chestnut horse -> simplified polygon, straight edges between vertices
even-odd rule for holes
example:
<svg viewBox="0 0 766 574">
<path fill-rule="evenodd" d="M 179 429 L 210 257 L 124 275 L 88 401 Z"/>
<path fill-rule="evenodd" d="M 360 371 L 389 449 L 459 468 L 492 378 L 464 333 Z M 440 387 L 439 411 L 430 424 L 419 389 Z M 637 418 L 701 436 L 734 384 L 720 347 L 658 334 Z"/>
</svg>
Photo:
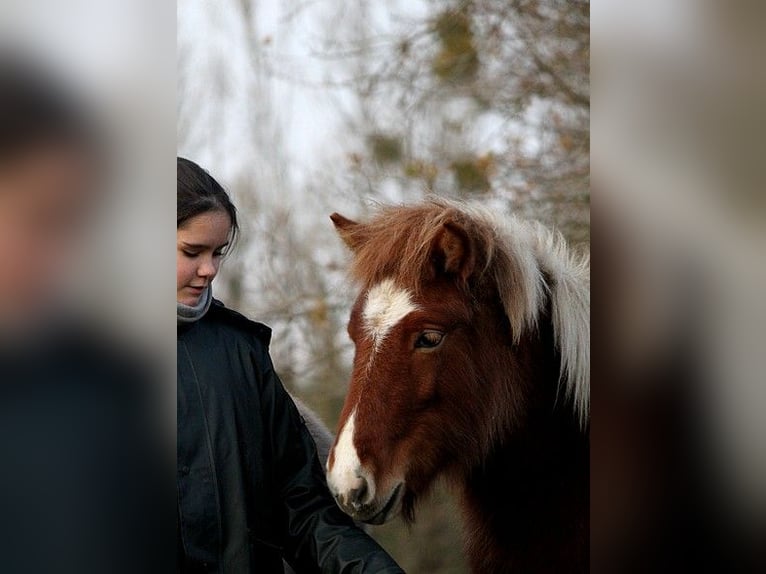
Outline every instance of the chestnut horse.
<svg viewBox="0 0 766 574">
<path fill-rule="evenodd" d="M 458 488 L 465 521 L 466 550 L 473 573 L 587 572 L 588 566 L 589 490 L 590 279 L 588 258 L 571 256 L 562 238 L 539 225 L 508 218 L 500 218 L 480 209 L 436 199 L 416 205 L 382 208 L 369 222 L 357 223 L 335 213 L 331 217 L 339 234 L 353 253 L 351 272 L 361 289 L 352 310 L 347 330 L 356 347 L 348 395 L 341 413 L 337 436 L 327 462 L 328 485 L 341 508 L 357 520 L 378 525 L 400 514 L 408 521 L 414 520 L 415 503 L 441 475 Z"/>
</svg>

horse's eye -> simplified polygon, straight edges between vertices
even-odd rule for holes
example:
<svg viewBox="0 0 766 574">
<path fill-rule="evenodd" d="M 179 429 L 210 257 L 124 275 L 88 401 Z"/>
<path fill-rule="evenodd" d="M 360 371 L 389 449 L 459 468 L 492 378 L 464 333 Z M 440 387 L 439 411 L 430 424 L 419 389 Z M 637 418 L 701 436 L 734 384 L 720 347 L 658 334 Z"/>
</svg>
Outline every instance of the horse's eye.
<svg viewBox="0 0 766 574">
<path fill-rule="evenodd" d="M 439 346 L 443 340 L 444 334 L 441 332 L 433 330 L 426 330 L 419 335 L 415 342 L 415 348 L 431 349 Z"/>
</svg>

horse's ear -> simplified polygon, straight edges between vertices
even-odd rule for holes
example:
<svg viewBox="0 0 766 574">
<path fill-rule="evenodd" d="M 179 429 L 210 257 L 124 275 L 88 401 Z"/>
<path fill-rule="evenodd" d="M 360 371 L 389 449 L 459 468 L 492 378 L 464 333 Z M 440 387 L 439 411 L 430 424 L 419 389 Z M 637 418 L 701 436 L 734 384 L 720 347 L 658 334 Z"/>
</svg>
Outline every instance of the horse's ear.
<svg viewBox="0 0 766 574">
<path fill-rule="evenodd" d="M 338 234 L 347 246 L 354 252 L 361 244 L 361 238 L 359 232 L 361 226 L 359 223 L 349 219 L 336 212 L 330 215 L 330 217 Z"/>
<path fill-rule="evenodd" d="M 434 263 L 436 273 L 444 273 L 453 275 L 459 278 L 465 283 L 475 270 L 476 260 L 475 247 L 468 234 L 462 226 L 455 222 L 448 221 L 444 223 L 434 239 L 432 250 L 432 259 Z"/>
</svg>

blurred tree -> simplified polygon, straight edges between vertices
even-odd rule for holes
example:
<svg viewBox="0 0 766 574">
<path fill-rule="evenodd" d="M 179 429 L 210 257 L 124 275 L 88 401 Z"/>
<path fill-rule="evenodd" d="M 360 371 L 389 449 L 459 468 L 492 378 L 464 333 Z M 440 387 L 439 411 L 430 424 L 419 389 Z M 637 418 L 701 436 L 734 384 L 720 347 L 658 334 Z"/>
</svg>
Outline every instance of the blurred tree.
<svg viewBox="0 0 766 574">
<path fill-rule="evenodd" d="M 364 147 L 356 149 L 350 167 L 358 176 L 345 182 L 349 193 L 385 188 L 390 196 L 406 200 L 426 192 L 452 196 L 505 202 L 510 209 L 559 227 L 572 241 L 584 243 L 589 241 L 589 2 L 573 0 L 465 0 L 428 3 L 422 18 L 407 18 L 407 7 L 393 20 L 409 22 L 396 34 L 376 32 L 369 26 L 353 26 L 350 36 L 339 34 L 336 20 L 323 57 L 332 60 L 345 56 L 354 72 L 349 83 L 356 97 L 357 113 L 350 118 L 351 131 L 369 130 L 372 123 L 375 137 L 366 138 Z M 371 8 L 361 1 L 356 14 L 344 16 L 348 22 L 367 20 Z M 394 127 L 398 129 L 396 137 L 378 135 Z"/>
</svg>

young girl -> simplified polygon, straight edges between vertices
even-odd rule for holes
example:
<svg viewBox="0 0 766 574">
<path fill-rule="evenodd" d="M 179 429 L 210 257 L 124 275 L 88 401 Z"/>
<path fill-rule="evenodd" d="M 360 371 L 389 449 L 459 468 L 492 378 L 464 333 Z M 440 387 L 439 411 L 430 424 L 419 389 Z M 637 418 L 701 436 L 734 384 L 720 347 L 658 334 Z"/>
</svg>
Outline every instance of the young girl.
<svg viewBox="0 0 766 574">
<path fill-rule="evenodd" d="M 298 412 L 275 373 L 268 351 L 271 329 L 226 308 L 212 297 L 212 284 L 226 249 L 230 247 L 238 231 L 236 211 L 224 189 L 206 172 L 190 160 L 177 159 L 177 186 L 178 452 L 178 568 L 180 572 L 283 573 L 282 557 L 298 572 L 353 573 L 401 573 L 394 561 L 337 507 L 326 486 L 314 444 Z"/>
</svg>

